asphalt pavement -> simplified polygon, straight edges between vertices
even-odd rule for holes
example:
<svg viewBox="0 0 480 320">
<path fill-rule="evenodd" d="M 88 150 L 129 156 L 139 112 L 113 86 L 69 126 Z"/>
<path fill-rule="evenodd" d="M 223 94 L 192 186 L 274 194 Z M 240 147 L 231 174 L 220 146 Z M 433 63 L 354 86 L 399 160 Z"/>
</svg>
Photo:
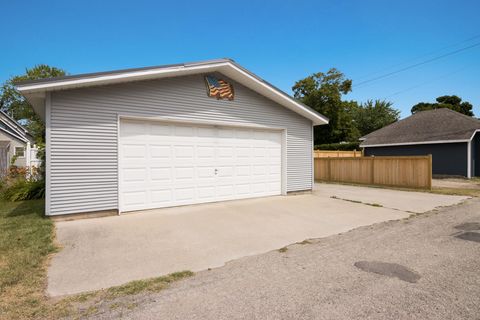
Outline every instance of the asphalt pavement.
<svg viewBox="0 0 480 320">
<path fill-rule="evenodd" d="M 459 205 L 443 208 L 402 220 L 384 222 L 369 226 L 361 227 L 345 233 L 289 246 L 285 252 L 274 251 L 233 261 L 222 267 L 197 273 L 194 277 L 179 282 L 164 291 L 121 298 L 120 302 L 128 302 L 131 308 L 106 309 L 93 317 L 100 319 L 115 319 L 121 317 L 125 319 L 396 319 L 480 319 L 480 199 L 471 199 Z"/>
</svg>

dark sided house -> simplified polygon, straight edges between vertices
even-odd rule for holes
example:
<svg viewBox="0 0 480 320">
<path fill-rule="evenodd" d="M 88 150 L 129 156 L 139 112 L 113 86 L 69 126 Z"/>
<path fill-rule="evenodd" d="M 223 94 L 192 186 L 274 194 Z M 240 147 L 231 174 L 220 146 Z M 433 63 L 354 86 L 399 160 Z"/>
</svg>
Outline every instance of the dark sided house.
<svg viewBox="0 0 480 320">
<path fill-rule="evenodd" d="M 420 112 L 371 133 L 361 138 L 365 156 L 399 156 L 432 155 L 432 170 L 434 175 L 449 175 L 469 177 L 480 176 L 480 132 L 480 121 L 476 119 L 445 108 Z"/>
</svg>

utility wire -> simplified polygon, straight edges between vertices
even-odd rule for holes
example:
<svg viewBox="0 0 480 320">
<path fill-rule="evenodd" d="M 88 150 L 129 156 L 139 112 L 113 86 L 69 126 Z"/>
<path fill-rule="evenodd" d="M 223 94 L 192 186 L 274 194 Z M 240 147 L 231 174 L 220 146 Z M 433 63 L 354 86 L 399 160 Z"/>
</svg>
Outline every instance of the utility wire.
<svg viewBox="0 0 480 320">
<path fill-rule="evenodd" d="M 431 83 L 450 76 L 459 72 L 467 68 L 469 66 L 468 65 L 454 71 L 428 80 L 420 83 L 418 84 L 404 89 L 393 93 L 384 97 L 383 100 L 386 100 L 391 97 L 410 91 L 418 88 Z"/>
<path fill-rule="evenodd" d="M 413 62 L 422 58 L 427 57 L 433 55 L 450 48 L 459 46 L 460 45 L 471 41 L 480 38 L 480 34 L 476 35 L 456 43 L 445 46 L 425 54 L 423 54 L 414 58 L 392 65 L 388 67 L 383 70 L 380 70 L 366 74 L 360 77 L 357 77 L 356 80 L 359 81 L 387 71 L 394 68 L 399 67 L 408 63 Z"/>
<path fill-rule="evenodd" d="M 466 47 L 461 48 L 430 59 L 425 60 L 421 62 L 413 64 L 397 70 L 378 76 L 361 82 L 354 86 L 356 88 L 365 84 L 385 78 L 395 74 L 403 72 L 414 68 L 425 64 L 430 63 L 455 54 L 474 48 L 480 46 L 480 42 L 473 44 Z"/>
</svg>

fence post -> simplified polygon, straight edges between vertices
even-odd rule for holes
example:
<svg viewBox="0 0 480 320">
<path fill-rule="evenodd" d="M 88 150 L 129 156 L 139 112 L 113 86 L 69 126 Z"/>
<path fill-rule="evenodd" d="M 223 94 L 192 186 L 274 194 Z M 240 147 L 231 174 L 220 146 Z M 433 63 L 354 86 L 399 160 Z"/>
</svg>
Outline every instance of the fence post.
<svg viewBox="0 0 480 320">
<path fill-rule="evenodd" d="M 432 154 L 429 154 L 428 156 L 429 160 L 428 158 L 429 163 L 428 168 L 429 168 L 428 171 L 428 189 L 431 190 L 432 186 L 432 169 L 433 171 L 432 162 Z"/>
<path fill-rule="evenodd" d="M 327 181 L 331 181 L 331 162 L 330 158 L 327 158 Z"/>
<path fill-rule="evenodd" d="M 369 158 L 371 162 L 371 171 L 370 180 L 372 185 L 373 185 L 375 181 L 374 177 L 375 173 L 374 172 L 375 168 L 374 163 L 375 158 L 376 157 L 372 156 Z"/>
</svg>

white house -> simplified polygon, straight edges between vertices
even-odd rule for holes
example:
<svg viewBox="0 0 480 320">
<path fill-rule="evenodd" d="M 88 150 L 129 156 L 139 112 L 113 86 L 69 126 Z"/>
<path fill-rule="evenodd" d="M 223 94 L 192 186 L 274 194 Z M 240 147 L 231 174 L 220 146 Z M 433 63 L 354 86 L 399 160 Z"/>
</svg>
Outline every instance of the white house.
<svg viewBox="0 0 480 320">
<path fill-rule="evenodd" d="M 123 212 L 217 201 L 276 195 L 313 189 L 313 126 L 327 124 L 328 119 L 304 105 L 229 59 L 220 59 L 201 62 L 114 71 L 70 76 L 18 83 L 16 88 L 30 101 L 36 112 L 46 121 L 46 215 L 56 215 L 108 211 Z"/>
<path fill-rule="evenodd" d="M 34 145 L 34 140 L 27 130 L 20 125 L 6 113 L 0 110 L 0 175 L 5 174 L 7 169 L 12 165 L 19 167 L 24 167 L 39 166 L 41 161 L 37 157 L 37 149 Z"/>
</svg>

